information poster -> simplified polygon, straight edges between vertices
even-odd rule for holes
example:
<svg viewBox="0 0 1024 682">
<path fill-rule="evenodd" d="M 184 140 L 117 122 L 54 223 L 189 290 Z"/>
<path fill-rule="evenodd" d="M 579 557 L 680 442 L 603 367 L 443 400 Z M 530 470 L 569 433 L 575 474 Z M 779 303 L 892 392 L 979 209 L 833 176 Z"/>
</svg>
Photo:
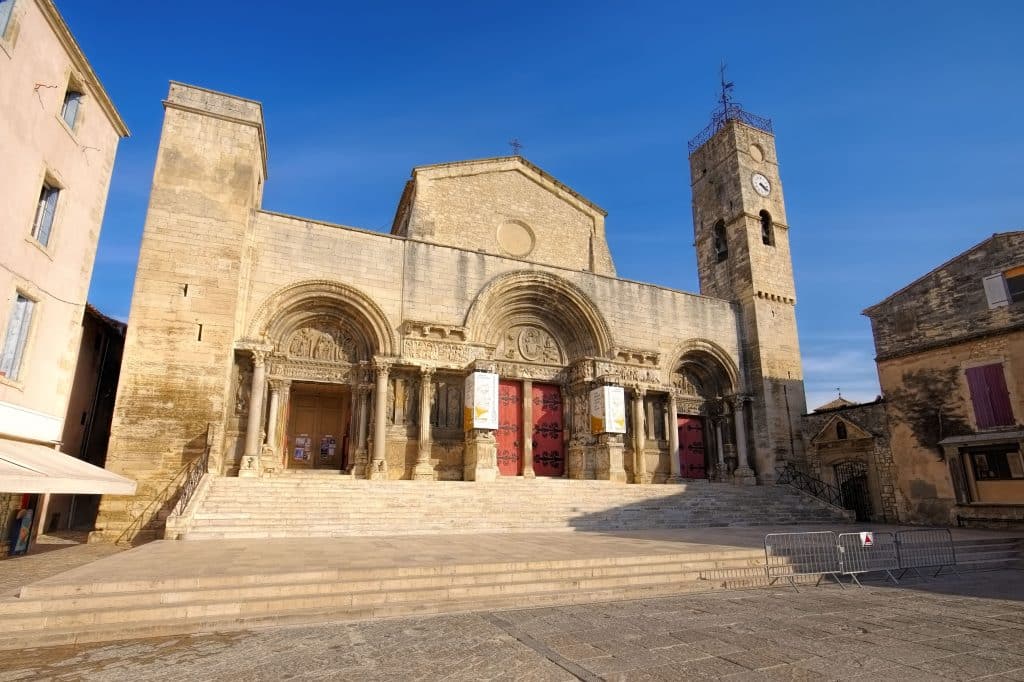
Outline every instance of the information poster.
<svg viewBox="0 0 1024 682">
<path fill-rule="evenodd" d="M 336 439 L 331 435 L 326 435 L 321 438 L 319 456 L 320 463 L 327 463 L 333 460 L 336 452 Z"/>
<path fill-rule="evenodd" d="M 617 386 L 602 386 L 591 390 L 589 397 L 591 430 L 592 434 L 600 434 L 604 433 L 621 434 L 626 433 L 625 406 L 624 388 Z"/>
<path fill-rule="evenodd" d="M 496 373 L 474 372 L 465 381 L 464 424 L 465 430 L 478 429 L 487 429 L 496 430 L 498 426 L 498 387 L 499 379 Z"/>
<path fill-rule="evenodd" d="M 299 462 L 304 462 L 309 460 L 310 456 L 311 439 L 308 434 L 301 434 L 296 437 L 294 443 L 294 451 L 293 460 Z"/>
</svg>

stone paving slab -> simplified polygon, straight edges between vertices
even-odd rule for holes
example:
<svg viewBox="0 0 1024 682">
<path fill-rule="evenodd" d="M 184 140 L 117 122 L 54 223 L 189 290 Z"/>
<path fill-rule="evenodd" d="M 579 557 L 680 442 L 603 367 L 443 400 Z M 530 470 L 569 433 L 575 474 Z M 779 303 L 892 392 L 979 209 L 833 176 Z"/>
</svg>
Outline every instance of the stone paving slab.
<svg viewBox="0 0 1024 682">
<path fill-rule="evenodd" d="M 106 644 L 6 652 L 0 663 L 0 680 L 94 680 L 101 682 L 160 680 L 465 680 L 731 680 L 1024 680 L 1024 570 L 1003 570 L 900 585 L 842 589 L 832 585 L 796 592 L 791 589 L 709 593 L 667 598 L 341 624 L 264 629 L 235 633 L 171 637 Z"/>
<path fill-rule="evenodd" d="M 265 575 L 387 567 L 555 561 L 578 559 L 711 553 L 733 550 L 755 551 L 763 547 L 764 534 L 775 532 L 794 532 L 802 530 L 823 530 L 823 526 L 756 527 L 721 527 L 605 533 L 564 532 L 548 533 L 503 533 L 464 535 L 366 536 L 341 538 L 240 540 L 157 541 L 63 571 L 31 576 L 31 583 L 39 586 L 101 583 L 224 576 Z M 1017 537 L 1012 533 L 954 529 L 954 539 Z M 845 532 L 870 527 L 853 525 L 840 528 Z M 875 525 L 870 529 L 887 530 L 895 527 Z M 0 572 L 9 564 L 0 563 Z"/>
</svg>

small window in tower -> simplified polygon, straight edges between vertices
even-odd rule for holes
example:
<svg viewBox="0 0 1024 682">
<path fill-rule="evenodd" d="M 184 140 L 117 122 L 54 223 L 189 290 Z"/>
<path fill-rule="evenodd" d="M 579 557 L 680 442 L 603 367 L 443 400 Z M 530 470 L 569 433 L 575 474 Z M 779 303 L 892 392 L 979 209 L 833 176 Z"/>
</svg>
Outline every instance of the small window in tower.
<svg viewBox="0 0 1024 682">
<path fill-rule="evenodd" d="M 724 221 L 720 220 L 713 227 L 714 248 L 718 262 L 724 262 L 728 257 L 728 247 Z"/>
<path fill-rule="evenodd" d="M 774 232 L 772 219 L 770 214 L 763 209 L 760 213 L 761 229 L 762 241 L 764 245 L 774 246 Z"/>
<path fill-rule="evenodd" d="M 836 431 L 837 439 L 842 440 L 846 440 L 848 436 L 847 428 L 845 422 L 839 421 L 836 425 Z"/>
</svg>

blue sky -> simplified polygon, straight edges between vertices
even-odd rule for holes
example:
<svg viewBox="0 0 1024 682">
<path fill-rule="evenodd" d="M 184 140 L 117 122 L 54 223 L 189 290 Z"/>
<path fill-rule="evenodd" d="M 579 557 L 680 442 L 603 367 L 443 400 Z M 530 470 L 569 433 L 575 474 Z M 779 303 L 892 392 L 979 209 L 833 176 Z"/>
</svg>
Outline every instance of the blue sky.
<svg viewBox="0 0 1024 682">
<path fill-rule="evenodd" d="M 871 400 L 878 392 L 869 322 L 859 312 L 993 232 L 1024 228 L 1020 204 L 1024 174 L 1023 2 L 642 2 L 302 2 L 180 0 L 172 5 L 108 0 L 58 0 L 59 7 L 133 133 L 119 150 L 89 299 L 109 314 L 126 319 L 168 82 L 177 80 L 261 100 L 266 118 L 270 165 L 263 206 L 267 209 L 373 229 L 387 230 L 405 180 L 415 165 L 509 154 L 508 139 L 520 138 L 525 156 L 609 211 L 608 236 L 620 276 L 697 291 L 685 142 L 707 124 L 716 96 L 719 62 L 724 59 L 743 107 L 774 119 L 796 276 L 799 327 L 810 408 L 833 398 L 838 386 L 849 399 Z"/>
</svg>

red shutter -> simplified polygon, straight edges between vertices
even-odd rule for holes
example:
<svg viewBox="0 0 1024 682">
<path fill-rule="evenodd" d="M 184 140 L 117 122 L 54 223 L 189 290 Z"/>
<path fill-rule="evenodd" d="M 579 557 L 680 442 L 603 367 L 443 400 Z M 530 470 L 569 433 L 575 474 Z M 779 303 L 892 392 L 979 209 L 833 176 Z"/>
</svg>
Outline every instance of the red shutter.
<svg viewBox="0 0 1024 682">
<path fill-rule="evenodd" d="M 966 373 L 978 428 L 988 428 L 1000 426 L 1011 426 L 1015 423 L 1010 402 L 1002 364 L 997 363 L 989 365 L 967 368 Z"/>
<path fill-rule="evenodd" d="M 1002 364 L 998 363 L 984 367 L 986 380 L 995 426 L 1011 426 L 1015 423 Z"/>
</svg>

